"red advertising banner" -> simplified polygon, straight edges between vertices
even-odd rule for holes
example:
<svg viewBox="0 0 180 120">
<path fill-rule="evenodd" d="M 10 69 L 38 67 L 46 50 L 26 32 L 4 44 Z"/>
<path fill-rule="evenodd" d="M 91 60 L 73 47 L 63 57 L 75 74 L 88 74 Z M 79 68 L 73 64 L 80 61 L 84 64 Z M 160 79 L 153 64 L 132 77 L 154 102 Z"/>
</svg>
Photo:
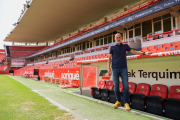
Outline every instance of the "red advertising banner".
<svg viewBox="0 0 180 120">
<path fill-rule="evenodd" d="M 80 68 L 62 68 L 58 69 L 40 69 L 40 76 L 46 76 L 51 78 L 55 78 L 66 79 L 70 82 L 75 81 L 77 82 L 75 83 L 79 85 L 80 83 Z"/>
<path fill-rule="evenodd" d="M 31 69 L 27 70 L 14 70 L 14 76 L 18 76 L 27 74 L 32 75 L 34 74 L 34 69 Z"/>
<path fill-rule="evenodd" d="M 9 74 L 9 71 L 0 71 L 0 74 Z"/>
<path fill-rule="evenodd" d="M 42 80 L 44 81 L 44 78 L 45 76 L 50 78 L 54 78 L 67 79 L 67 82 L 70 83 L 74 83 L 79 86 L 80 86 L 80 68 L 78 67 L 76 68 L 66 68 L 50 69 L 40 69 L 40 73 L 39 71 Z M 83 87 L 87 87 L 95 85 L 96 83 L 95 84 L 97 72 L 97 68 L 92 66 L 84 66 L 83 83 Z M 27 75 L 25 74 L 33 75 L 34 73 L 34 69 L 30 69 L 26 70 L 14 70 L 14 76 Z"/>
<path fill-rule="evenodd" d="M 21 67 L 25 65 L 25 59 L 11 59 L 11 67 Z"/>
</svg>

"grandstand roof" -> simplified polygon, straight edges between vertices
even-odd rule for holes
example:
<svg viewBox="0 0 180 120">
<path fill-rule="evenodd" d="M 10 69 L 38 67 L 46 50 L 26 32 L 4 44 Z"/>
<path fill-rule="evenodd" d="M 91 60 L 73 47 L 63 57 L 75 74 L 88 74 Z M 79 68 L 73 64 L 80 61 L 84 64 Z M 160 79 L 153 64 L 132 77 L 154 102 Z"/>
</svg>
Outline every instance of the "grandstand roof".
<svg viewBox="0 0 180 120">
<path fill-rule="evenodd" d="M 98 20 L 106 15 L 117 11 L 124 6 L 131 3 L 136 1 L 132 0 L 102 0 L 104 1 L 98 0 L 73 0 L 73 2 L 69 0 L 33 0 L 30 6 L 24 15 L 21 19 L 19 23 L 12 32 L 4 41 L 15 42 L 42 42 L 54 40 L 60 38 L 61 36 L 77 30 L 81 27 L 90 23 Z"/>
</svg>

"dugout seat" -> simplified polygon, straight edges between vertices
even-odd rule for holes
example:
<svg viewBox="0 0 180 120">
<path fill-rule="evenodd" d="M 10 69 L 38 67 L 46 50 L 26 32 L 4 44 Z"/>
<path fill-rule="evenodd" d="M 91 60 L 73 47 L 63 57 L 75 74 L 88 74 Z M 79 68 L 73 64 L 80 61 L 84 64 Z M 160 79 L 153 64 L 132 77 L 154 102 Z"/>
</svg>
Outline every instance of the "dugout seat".
<svg viewBox="0 0 180 120">
<path fill-rule="evenodd" d="M 151 113 L 163 116 L 163 111 L 165 104 L 165 100 L 167 97 L 167 93 L 168 89 L 167 91 L 167 86 L 160 84 L 156 84 L 152 85 L 150 94 L 151 95 L 147 96 L 147 106 L 146 111 Z"/>
<path fill-rule="evenodd" d="M 166 101 L 165 116 L 172 119 L 180 120 L 180 85 L 175 85 L 177 86 L 171 86 L 169 90 L 168 99 L 167 97 Z"/>
<path fill-rule="evenodd" d="M 109 81 L 106 81 L 105 87 L 101 89 L 101 100 L 106 101 L 108 101 L 109 97 L 109 91 L 114 89 L 114 85 L 112 80 L 107 80 Z"/>
<path fill-rule="evenodd" d="M 132 101 L 132 96 L 131 95 L 135 93 L 136 89 L 136 84 L 132 82 L 129 82 L 128 85 L 129 85 L 129 89 L 130 99 L 130 104 Z"/>
<path fill-rule="evenodd" d="M 132 100 L 131 107 L 135 109 L 142 110 L 140 111 L 145 111 L 146 100 L 146 96 L 148 96 L 150 92 L 150 85 L 145 83 L 141 83 L 137 84 L 136 92 L 135 93 L 130 96 L 132 96 Z"/>
<path fill-rule="evenodd" d="M 91 93 L 93 97 L 93 98 L 100 99 L 101 95 L 100 97 L 101 93 L 101 89 L 104 88 L 105 88 L 105 80 L 99 80 L 98 85 L 97 87 L 91 87 Z"/>
</svg>

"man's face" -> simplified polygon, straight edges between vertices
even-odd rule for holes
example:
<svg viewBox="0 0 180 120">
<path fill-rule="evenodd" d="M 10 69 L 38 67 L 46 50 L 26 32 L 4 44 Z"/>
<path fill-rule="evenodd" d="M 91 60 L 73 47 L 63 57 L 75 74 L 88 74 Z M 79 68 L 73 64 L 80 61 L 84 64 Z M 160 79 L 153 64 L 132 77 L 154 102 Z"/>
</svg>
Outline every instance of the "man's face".
<svg viewBox="0 0 180 120">
<path fill-rule="evenodd" d="M 115 40 L 117 44 L 120 44 L 122 40 L 122 38 L 121 33 L 120 35 L 119 33 L 115 35 Z"/>
</svg>

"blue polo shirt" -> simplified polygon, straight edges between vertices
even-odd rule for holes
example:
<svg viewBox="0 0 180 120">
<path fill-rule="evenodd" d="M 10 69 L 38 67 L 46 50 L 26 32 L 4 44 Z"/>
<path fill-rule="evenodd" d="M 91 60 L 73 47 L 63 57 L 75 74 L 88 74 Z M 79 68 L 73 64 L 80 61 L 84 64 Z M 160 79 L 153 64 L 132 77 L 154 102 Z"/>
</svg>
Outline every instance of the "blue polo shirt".
<svg viewBox="0 0 180 120">
<path fill-rule="evenodd" d="M 112 54 L 112 68 L 127 68 L 126 53 L 126 51 L 130 51 L 131 49 L 128 44 L 122 43 L 119 45 L 115 44 L 111 46 L 110 46 L 109 50 L 109 54 Z"/>
</svg>

